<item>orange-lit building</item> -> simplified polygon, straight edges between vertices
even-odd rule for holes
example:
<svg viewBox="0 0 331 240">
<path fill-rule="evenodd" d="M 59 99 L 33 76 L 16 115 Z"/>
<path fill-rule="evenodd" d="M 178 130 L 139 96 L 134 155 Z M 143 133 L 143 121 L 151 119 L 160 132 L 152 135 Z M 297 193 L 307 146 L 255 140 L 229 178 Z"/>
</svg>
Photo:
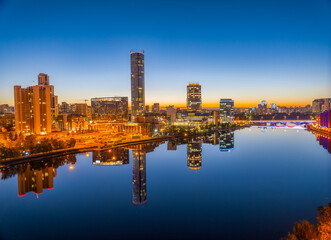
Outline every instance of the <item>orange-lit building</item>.
<svg viewBox="0 0 331 240">
<path fill-rule="evenodd" d="M 17 85 L 14 86 L 15 110 L 15 124 L 17 133 L 32 134 L 32 133 L 39 134 L 45 134 L 51 132 L 52 124 L 52 118 L 57 117 L 58 111 L 57 96 L 54 96 L 54 86 L 49 85 L 49 79 L 48 75 L 44 74 L 39 74 L 38 79 L 38 85 L 34 86 L 30 86 L 26 88 L 22 88 L 21 86 Z"/>
<path fill-rule="evenodd" d="M 200 85 L 197 83 L 190 83 L 187 87 L 187 111 L 190 112 L 200 112 L 202 107 L 201 92 L 201 85 Z"/>
</svg>

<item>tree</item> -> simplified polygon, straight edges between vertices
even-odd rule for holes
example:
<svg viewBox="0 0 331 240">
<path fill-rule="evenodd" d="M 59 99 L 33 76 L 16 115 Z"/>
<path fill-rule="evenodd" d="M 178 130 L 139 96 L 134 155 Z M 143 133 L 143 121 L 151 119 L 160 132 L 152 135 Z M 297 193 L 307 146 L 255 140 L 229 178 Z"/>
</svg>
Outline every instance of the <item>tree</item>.
<svg viewBox="0 0 331 240">
<path fill-rule="evenodd" d="M 30 136 L 26 136 L 23 142 L 23 146 L 25 150 L 29 150 L 31 153 L 33 150 L 33 149 L 35 146 L 37 142 L 36 137 L 35 135 L 28 135 Z"/>
<path fill-rule="evenodd" d="M 283 240 L 327 240 L 331 239 L 331 203 L 330 203 L 325 207 L 322 206 L 318 207 L 317 219 L 318 223 L 315 226 L 305 220 L 299 223 L 295 223 L 294 227 L 293 228 L 293 233 L 288 233 L 288 235 L 285 239 L 284 237 Z"/>
</svg>

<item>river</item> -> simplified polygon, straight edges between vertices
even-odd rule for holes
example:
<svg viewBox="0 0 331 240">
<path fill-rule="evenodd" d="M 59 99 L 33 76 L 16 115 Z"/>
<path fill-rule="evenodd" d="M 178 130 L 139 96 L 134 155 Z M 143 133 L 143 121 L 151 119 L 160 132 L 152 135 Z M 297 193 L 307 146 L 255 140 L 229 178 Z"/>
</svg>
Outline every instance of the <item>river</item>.
<svg viewBox="0 0 331 240">
<path fill-rule="evenodd" d="M 306 219 L 316 224 L 317 207 L 331 202 L 331 171 L 330 138 L 315 135 L 305 130 L 251 127 L 233 132 L 215 134 L 199 138 L 132 146 L 124 149 L 113 149 L 101 152 L 97 151 L 13 166 L 1 169 L 0 192 L 0 239 L 153 239 L 255 239 L 279 239 L 287 235 L 295 222 Z"/>
</svg>

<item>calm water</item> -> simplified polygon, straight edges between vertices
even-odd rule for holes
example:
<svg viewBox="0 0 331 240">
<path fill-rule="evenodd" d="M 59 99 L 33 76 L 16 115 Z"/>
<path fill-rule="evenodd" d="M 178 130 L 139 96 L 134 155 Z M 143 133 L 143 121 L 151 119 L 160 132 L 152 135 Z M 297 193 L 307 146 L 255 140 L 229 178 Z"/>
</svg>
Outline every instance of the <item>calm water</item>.
<svg viewBox="0 0 331 240">
<path fill-rule="evenodd" d="M 0 180 L 0 239 L 179 239 L 279 239 L 291 230 L 294 222 L 305 219 L 315 222 L 317 207 L 331 202 L 331 155 L 320 143 L 330 150 L 330 141 L 320 138 L 318 143 L 314 134 L 303 130 L 283 129 L 262 129 L 255 127 L 249 129 L 186 141 L 136 146 L 131 149 L 120 149 L 109 152 L 92 152 L 49 161 L 17 166 L 7 169 L 2 169 L 2 180 Z"/>
</svg>

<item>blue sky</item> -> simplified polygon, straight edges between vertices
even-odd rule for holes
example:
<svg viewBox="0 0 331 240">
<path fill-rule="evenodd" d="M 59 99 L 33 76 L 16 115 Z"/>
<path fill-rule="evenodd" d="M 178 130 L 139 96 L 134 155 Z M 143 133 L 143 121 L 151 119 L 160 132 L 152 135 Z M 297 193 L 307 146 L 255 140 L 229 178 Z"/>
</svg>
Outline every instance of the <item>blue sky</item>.
<svg viewBox="0 0 331 240">
<path fill-rule="evenodd" d="M 13 104 L 13 85 L 30 86 L 41 71 L 48 74 L 60 101 L 79 102 L 92 97 L 115 96 L 130 96 L 130 49 L 145 49 L 146 104 L 154 103 L 184 105 L 186 97 L 186 85 L 190 82 L 199 82 L 202 86 L 203 106 L 217 106 L 220 98 L 233 98 L 237 106 L 255 105 L 263 99 L 282 105 L 286 104 L 300 105 L 309 104 L 314 98 L 331 97 L 331 2 L 327 0 L 292 0 L 246 1 L 242 0 L 220 1 L 124 1 L 72 1 L 0 0 L 0 103 Z"/>
</svg>

